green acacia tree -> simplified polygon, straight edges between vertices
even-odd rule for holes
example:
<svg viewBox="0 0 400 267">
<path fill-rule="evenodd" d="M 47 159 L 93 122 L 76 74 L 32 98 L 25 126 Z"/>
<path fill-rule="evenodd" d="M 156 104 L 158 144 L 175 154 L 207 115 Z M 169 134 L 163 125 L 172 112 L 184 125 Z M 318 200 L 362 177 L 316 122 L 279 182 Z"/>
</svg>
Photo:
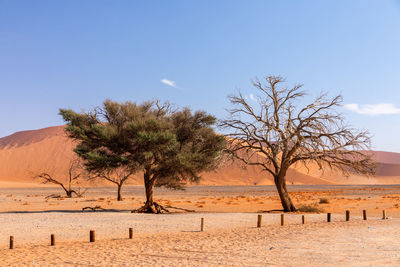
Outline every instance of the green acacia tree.
<svg viewBox="0 0 400 267">
<path fill-rule="evenodd" d="M 201 172 L 215 169 L 225 147 L 225 138 L 215 133 L 212 127 L 216 123 L 216 118 L 202 111 L 192 112 L 187 108 L 179 110 L 172 110 L 169 104 L 161 104 L 157 101 L 151 101 L 138 104 L 131 102 L 118 103 L 107 99 L 102 105 L 89 112 L 77 113 L 71 110 L 60 109 L 60 114 L 68 124 L 66 130 L 68 135 L 79 143 L 74 151 L 84 160 L 85 168 L 94 175 L 100 175 L 118 169 L 130 174 L 143 173 L 146 196 L 145 205 L 137 210 L 137 212 L 160 213 L 167 210 L 153 200 L 153 188 L 161 186 L 174 189 L 182 189 L 186 182 L 199 182 Z"/>
</svg>

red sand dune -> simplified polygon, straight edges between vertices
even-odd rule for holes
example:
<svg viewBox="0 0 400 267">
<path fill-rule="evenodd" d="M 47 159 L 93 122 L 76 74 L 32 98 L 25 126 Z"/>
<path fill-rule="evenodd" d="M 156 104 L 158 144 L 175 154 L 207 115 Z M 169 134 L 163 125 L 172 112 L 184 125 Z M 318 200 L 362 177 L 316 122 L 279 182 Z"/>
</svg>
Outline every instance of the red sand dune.
<svg viewBox="0 0 400 267">
<path fill-rule="evenodd" d="M 18 132 L 6 137 L 0 139 L 0 183 L 30 183 L 35 182 L 31 175 L 45 170 L 50 172 L 59 177 L 63 177 L 67 170 L 69 161 L 73 156 L 73 150 L 74 145 L 71 140 L 66 137 L 63 126 L 58 126 L 35 130 Z M 323 174 L 314 166 L 310 166 L 309 171 L 303 166 L 296 166 L 289 171 L 287 178 L 289 184 L 397 184 L 400 179 L 400 153 L 395 153 L 378 151 L 373 153 L 374 157 L 378 162 L 377 176 L 368 178 L 360 176 L 344 177 L 341 174 L 328 171 Z M 200 184 L 207 185 L 266 185 L 273 184 L 273 180 L 271 176 L 260 168 L 256 166 L 252 166 L 245 168 L 237 162 L 227 163 L 215 171 L 202 174 L 203 178 Z M 142 185 L 142 180 L 139 175 L 131 180 L 131 184 L 135 184 Z"/>
<path fill-rule="evenodd" d="M 379 162 L 390 164 L 399 164 L 400 166 L 400 153 L 387 152 L 381 151 L 373 151 L 373 156 L 376 161 Z"/>
</svg>

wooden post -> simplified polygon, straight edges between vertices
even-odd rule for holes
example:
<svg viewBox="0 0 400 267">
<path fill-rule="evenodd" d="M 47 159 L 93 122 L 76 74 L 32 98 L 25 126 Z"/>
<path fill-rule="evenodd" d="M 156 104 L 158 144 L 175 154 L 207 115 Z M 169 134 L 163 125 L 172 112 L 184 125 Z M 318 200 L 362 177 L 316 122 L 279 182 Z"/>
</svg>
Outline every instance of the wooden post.
<svg viewBox="0 0 400 267">
<path fill-rule="evenodd" d="M 55 235 L 53 234 L 51 234 L 50 241 L 51 241 L 50 244 L 51 246 L 55 246 Z"/>
<path fill-rule="evenodd" d="M 284 224 L 284 214 L 281 214 L 281 226 L 285 225 Z"/>
<path fill-rule="evenodd" d="M 204 218 L 201 218 L 201 232 L 205 231 L 204 230 Z"/>
<path fill-rule="evenodd" d="M 258 215 L 257 223 L 257 227 L 260 228 L 262 224 L 262 215 Z"/>
<path fill-rule="evenodd" d="M 350 211 L 348 210 L 346 210 L 346 221 L 349 221 L 350 219 Z"/>
<path fill-rule="evenodd" d="M 14 248 L 14 236 L 10 236 L 9 248 L 12 249 Z"/>
<path fill-rule="evenodd" d="M 129 228 L 129 239 L 133 239 L 133 228 Z"/>
<path fill-rule="evenodd" d="M 366 210 L 363 210 L 363 220 L 367 220 L 367 217 Z"/>
<path fill-rule="evenodd" d="M 94 230 L 90 230 L 90 242 L 95 242 L 95 231 Z"/>
<path fill-rule="evenodd" d="M 382 212 L 382 219 L 385 220 L 386 218 L 386 212 L 384 209 Z"/>
<path fill-rule="evenodd" d="M 327 222 L 331 222 L 331 213 L 327 213 Z"/>
<path fill-rule="evenodd" d="M 302 224 L 305 224 L 305 215 L 302 215 Z"/>
</svg>

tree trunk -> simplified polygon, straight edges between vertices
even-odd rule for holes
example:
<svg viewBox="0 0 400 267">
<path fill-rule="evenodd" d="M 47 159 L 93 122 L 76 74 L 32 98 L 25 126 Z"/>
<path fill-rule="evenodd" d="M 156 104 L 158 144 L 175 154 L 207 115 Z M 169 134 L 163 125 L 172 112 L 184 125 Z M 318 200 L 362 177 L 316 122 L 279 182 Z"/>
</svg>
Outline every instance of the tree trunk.
<svg viewBox="0 0 400 267">
<path fill-rule="evenodd" d="M 117 184 L 118 188 L 117 189 L 117 201 L 121 201 L 123 200 L 122 197 L 121 192 L 122 186 L 122 182 L 121 184 Z"/>
<path fill-rule="evenodd" d="M 67 189 L 62 183 L 59 183 L 59 184 L 65 192 L 66 193 L 66 197 L 69 198 L 73 197 L 72 196 L 72 194 L 74 191 L 70 189 L 72 188 Z"/>
<path fill-rule="evenodd" d="M 66 192 L 67 198 L 71 198 L 72 196 L 73 191 L 66 190 Z"/>
<path fill-rule="evenodd" d="M 281 201 L 284 212 L 293 212 L 297 210 L 294 205 L 287 191 L 286 186 L 286 182 L 285 178 L 286 174 L 286 171 L 281 171 L 279 174 L 274 177 L 275 184 Z"/>
<path fill-rule="evenodd" d="M 144 174 L 144 183 L 145 187 L 146 199 L 145 205 L 137 210 L 136 210 L 132 212 L 141 213 L 156 213 L 154 214 L 162 213 L 163 211 L 167 212 L 169 211 L 157 203 L 153 201 L 153 190 L 155 179 L 155 178 L 150 175 L 149 170 L 146 170 Z"/>
<path fill-rule="evenodd" d="M 150 178 L 145 179 L 145 185 L 146 197 L 146 201 L 145 205 L 150 206 L 152 206 L 154 204 L 153 197 L 153 190 L 154 182 L 150 180 Z"/>
</svg>

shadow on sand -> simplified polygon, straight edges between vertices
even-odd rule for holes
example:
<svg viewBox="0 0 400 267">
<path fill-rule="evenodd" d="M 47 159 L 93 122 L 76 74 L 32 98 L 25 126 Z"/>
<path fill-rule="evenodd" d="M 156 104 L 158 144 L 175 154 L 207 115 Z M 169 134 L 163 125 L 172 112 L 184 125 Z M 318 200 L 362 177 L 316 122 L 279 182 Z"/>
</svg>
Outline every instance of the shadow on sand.
<svg viewBox="0 0 400 267">
<path fill-rule="evenodd" d="M 0 214 L 26 214 L 45 213 L 91 213 L 118 212 L 131 212 L 131 210 L 125 209 L 103 209 L 101 210 L 92 211 L 72 210 L 53 210 L 33 211 L 8 211 L 0 212 Z"/>
</svg>

